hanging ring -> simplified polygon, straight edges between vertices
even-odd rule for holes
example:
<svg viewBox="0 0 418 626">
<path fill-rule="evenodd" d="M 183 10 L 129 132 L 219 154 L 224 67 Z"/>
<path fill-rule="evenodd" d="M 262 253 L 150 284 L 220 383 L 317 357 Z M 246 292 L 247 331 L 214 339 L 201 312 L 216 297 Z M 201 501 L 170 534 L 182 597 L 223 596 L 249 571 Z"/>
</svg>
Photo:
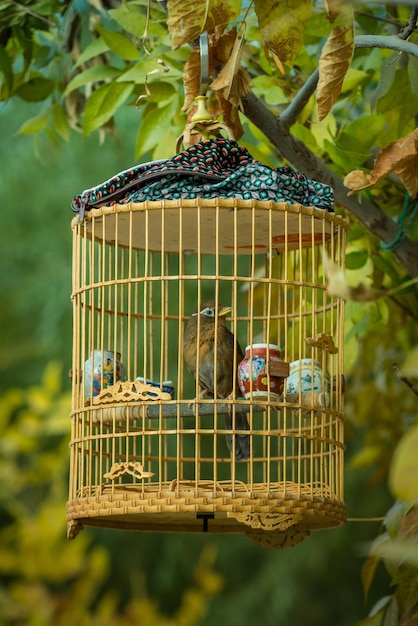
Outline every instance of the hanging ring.
<svg viewBox="0 0 418 626">
<path fill-rule="evenodd" d="M 201 33 L 199 42 L 200 44 L 200 88 L 199 95 L 206 95 L 208 87 L 209 81 L 209 48 L 208 35 L 207 31 Z"/>
</svg>

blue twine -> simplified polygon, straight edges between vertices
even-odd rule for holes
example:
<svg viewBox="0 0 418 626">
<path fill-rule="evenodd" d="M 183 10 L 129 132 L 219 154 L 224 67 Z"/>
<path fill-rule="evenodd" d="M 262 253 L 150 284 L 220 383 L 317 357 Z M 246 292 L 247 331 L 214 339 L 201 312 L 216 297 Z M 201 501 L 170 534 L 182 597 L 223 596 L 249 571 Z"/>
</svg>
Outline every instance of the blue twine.
<svg viewBox="0 0 418 626">
<path fill-rule="evenodd" d="M 386 250 L 393 250 L 397 248 L 408 233 L 414 221 L 418 214 L 418 199 L 413 203 L 411 196 L 407 192 L 402 211 L 398 223 L 398 229 L 396 234 L 392 241 L 385 243 L 381 242 L 381 247 Z M 404 226 L 406 220 L 408 221 Z"/>
</svg>

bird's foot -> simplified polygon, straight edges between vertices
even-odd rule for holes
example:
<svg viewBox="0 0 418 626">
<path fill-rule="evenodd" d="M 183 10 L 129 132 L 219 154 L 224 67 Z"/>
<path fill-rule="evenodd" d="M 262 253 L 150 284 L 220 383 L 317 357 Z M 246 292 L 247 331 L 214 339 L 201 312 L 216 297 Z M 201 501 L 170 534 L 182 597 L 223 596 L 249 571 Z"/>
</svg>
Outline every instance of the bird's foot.
<svg viewBox="0 0 418 626">
<path fill-rule="evenodd" d="M 192 400 L 188 405 L 189 407 L 192 411 L 194 416 L 196 417 L 198 404 L 200 400 L 206 397 L 207 395 L 207 391 L 205 390 L 200 390 L 199 395 Z"/>
</svg>

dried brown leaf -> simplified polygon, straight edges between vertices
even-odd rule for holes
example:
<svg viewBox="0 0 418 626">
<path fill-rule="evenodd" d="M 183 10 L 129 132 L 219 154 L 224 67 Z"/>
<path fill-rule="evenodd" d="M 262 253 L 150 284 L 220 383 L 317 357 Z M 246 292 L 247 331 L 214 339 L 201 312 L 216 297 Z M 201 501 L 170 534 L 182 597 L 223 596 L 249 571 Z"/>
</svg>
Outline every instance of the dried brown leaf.
<svg viewBox="0 0 418 626">
<path fill-rule="evenodd" d="M 246 70 L 241 67 L 238 72 L 231 85 L 222 90 L 223 97 L 236 107 L 241 110 L 243 110 L 242 97 L 250 91 L 252 83 L 250 78 Z"/>
<path fill-rule="evenodd" d="M 224 123 L 232 130 L 235 140 L 239 140 L 244 133 L 237 107 L 224 97 L 221 91 L 213 92 L 213 98 L 211 98 L 211 110 L 218 116 L 222 116 Z"/>
<path fill-rule="evenodd" d="M 230 56 L 237 36 L 237 32 L 236 27 L 234 27 L 226 32 L 222 34 L 217 39 L 213 41 L 213 44 L 218 65 L 222 65 L 226 63 Z"/>
<path fill-rule="evenodd" d="M 226 88 L 230 90 L 233 82 L 239 70 L 243 50 L 244 38 L 237 36 L 235 39 L 229 58 L 215 79 L 210 85 L 211 89 L 216 90 L 224 89 Z"/>
<path fill-rule="evenodd" d="M 344 186 L 351 190 L 351 194 L 361 190 L 371 186 L 370 175 L 365 172 L 361 170 L 354 170 L 345 176 L 344 181 Z"/>
<path fill-rule="evenodd" d="M 183 78 L 185 97 L 184 103 L 182 109 L 184 111 L 188 109 L 200 92 L 200 48 L 194 48 L 185 64 Z M 220 29 L 210 35 L 209 40 L 209 77 L 213 74 L 215 68 L 222 64 L 229 58 L 235 38 L 235 27 L 230 31 L 222 36 Z"/>
<path fill-rule="evenodd" d="M 399 539 L 408 539 L 418 534 L 418 508 L 414 506 L 411 510 L 402 520 L 398 536 Z"/>
<path fill-rule="evenodd" d="M 340 14 L 338 23 L 331 32 L 323 48 L 319 61 L 319 78 L 317 92 L 318 116 L 319 121 L 325 118 L 340 95 L 343 82 L 351 62 L 354 50 L 354 23 L 352 6 L 344 8 Z"/>
<path fill-rule="evenodd" d="M 183 78 L 185 98 L 182 110 L 184 111 L 188 109 L 195 99 L 198 94 L 199 96 L 200 84 L 200 52 L 199 48 L 194 48 L 184 66 Z"/>
<path fill-rule="evenodd" d="M 311 0 L 254 0 L 254 4 L 263 41 L 267 46 L 271 50 L 275 53 L 282 63 L 286 63 L 292 65 L 303 44 L 303 38 L 306 24 L 312 12 L 312 4 Z"/>
<path fill-rule="evenodd" d="M 418 129 L 415 129 L 406 136 L 395 141 L 379 152 L 374 164 L 374 167 L 371 173 L 371 185 L 386 177 L 392 172 L 396 173 L 402 181 L 413 200 L 418 194 Z"/>
</svg>

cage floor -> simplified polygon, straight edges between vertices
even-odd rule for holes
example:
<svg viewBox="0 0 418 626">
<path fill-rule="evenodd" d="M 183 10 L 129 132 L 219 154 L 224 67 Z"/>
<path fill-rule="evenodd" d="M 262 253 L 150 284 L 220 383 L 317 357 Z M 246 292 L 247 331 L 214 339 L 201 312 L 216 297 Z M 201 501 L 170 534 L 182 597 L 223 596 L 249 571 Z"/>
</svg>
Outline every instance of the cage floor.
<svg viewBox="0 0 418 626">
<path fill-rule="evenodd" d="M 67 503 L 67 515 L 70 538 L 74 537 L 84 525 L 144 531 L 244 533 L 260 543 L 271 540 L 268 535 L 274 536 L 278 540 L 308 534 L 310 530 L 317 530 L 338 526 L 346 522 L 345 505 L 329 493 L 324 492 L 324 486 L 302 485 L 290 482 L 265 485 L 258 484 L 255 490 L 248 485 L 240 484 L 207 482 L 197 485 L 192 481 L 176 482 L 171 483 L 150 485 L 118 485 L 104 484 Z"/>
</svg>

